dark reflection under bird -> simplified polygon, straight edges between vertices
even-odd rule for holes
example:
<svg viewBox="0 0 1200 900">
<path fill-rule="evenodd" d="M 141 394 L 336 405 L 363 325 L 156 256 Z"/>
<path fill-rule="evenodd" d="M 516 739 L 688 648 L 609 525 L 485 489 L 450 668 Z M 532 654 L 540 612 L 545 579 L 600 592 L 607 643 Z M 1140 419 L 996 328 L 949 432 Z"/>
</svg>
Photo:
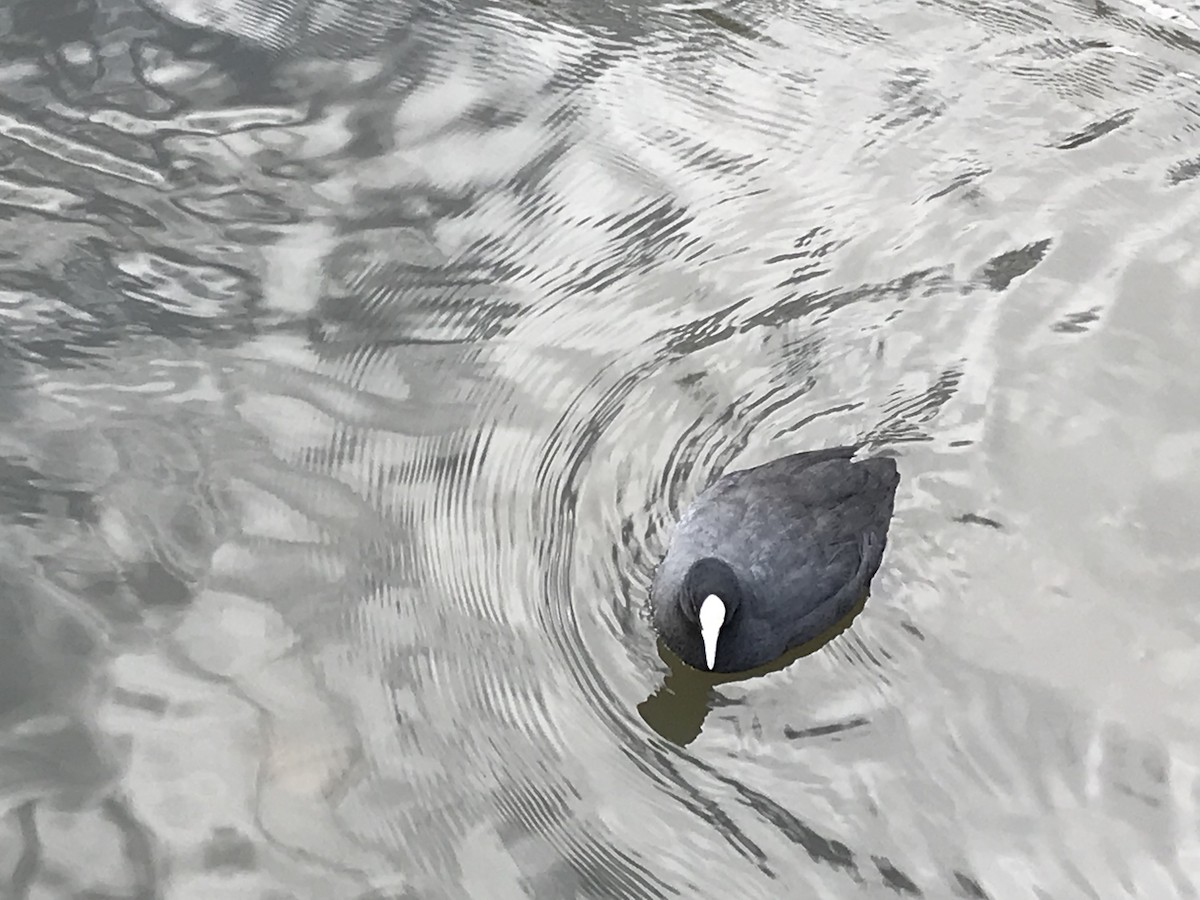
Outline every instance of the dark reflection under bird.
<svg viewBox="0 0 1200 900">
<path fill-rule="evenodd" d="M 741 672 L 727 673 L 699 670 L 683 662 L 660 640 L 658 644 L 659 655 L 669 669 L 660 688 L 638 706 L 638 711 L 644 721 L 660 736 L 681 746 L 689 744 L 701 733 L 708 712 L 721 704 L 716 689 L 720 685 L 754 679 L 784 669 L 797 660 L 815 653 L 847 629 L 865 606 L 866 596 L 865 592 L 845 615 L 825 631 L 765 664 Z"/>
</svg>

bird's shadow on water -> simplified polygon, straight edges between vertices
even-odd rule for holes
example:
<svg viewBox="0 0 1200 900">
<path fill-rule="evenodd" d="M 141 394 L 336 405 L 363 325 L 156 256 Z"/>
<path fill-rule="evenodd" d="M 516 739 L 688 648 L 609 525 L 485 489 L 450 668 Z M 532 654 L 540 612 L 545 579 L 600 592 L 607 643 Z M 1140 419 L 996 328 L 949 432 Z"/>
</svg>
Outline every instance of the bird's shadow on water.
<svg viewBox="0 0 1200 900">
<path fill-rule="evenodd" d="M 661 686 L 636 708 L 642 718 L 660 737 L 684 747 L 699 736 L 708 713 L 718 701 L 717 686 L 732 682 L 745 681 L 782 670 L 797 660 L 813 654 L 847 629 L 864 608 L 867 598 L 865 594 L 847 614 L 822 634 L 782 655 L 774 661 L 752 669 L 734 673 L 714 673 L 695 669 L 678 659 L 659 638 L 658 653 L 669 669 Z"/>
</svg>

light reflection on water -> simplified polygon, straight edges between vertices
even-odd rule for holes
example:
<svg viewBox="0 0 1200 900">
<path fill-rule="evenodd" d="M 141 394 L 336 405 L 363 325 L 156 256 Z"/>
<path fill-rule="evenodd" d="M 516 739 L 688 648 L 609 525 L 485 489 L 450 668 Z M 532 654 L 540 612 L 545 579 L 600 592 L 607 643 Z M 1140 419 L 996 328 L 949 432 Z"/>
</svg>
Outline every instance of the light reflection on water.
<svg viewBox="0 0 1200 900">
<path fill-rule="evenodd" d="M 876 896 L 1191 896 L 1200 886 L 1195 686 L 1198 400 L 1189 338 L 1200 331 L 1195 304 L 1195 45 L 1183 11 L 1136 7 L 875 4 L 865 12 L 826 6 L 410 8 L 386 2 L 202 0 L 85 5 L 47 0 L 0 10 L 0 229 L 0 526 L 5 530 L 0 639 L 0 882 L 11 895 L 398 897 Z M 712 684 L 661 657 L 645 612 L 649 576 L 685 503 L 716 474 L 793 450 L 860 439 L 896 454 L 904 475 L 888 552 L 870 598 L 849 628 L 775 672 Z"/>
</svg>

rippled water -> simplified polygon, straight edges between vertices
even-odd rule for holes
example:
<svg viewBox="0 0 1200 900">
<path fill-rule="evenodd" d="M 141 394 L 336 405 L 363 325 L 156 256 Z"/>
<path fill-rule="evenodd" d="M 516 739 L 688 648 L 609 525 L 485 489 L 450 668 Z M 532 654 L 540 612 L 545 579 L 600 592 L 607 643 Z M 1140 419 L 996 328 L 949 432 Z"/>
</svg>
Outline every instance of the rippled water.
<svg viewBox="0 0 1200 900">
<path fill-rule="evenodd" d="M 0 877 L 4 897 L 353 898 L 1195 897 L 1200 890 L 1199 616 L 1200 385 L 1193 360 L 1200 276 L 1200 10 L 1149 3 L 869 3 L 399 5 L 393 0 L 11 0 L 0 9 Z M 722 470 L 850 439 L 898 456 L 903 477 L 888 553 L 869 602 L 846 632 L 785 668 L 750 680 L 703 682 L 661 657 L 645 611 L 649 579 L 683 505 Z"/>
</svg>

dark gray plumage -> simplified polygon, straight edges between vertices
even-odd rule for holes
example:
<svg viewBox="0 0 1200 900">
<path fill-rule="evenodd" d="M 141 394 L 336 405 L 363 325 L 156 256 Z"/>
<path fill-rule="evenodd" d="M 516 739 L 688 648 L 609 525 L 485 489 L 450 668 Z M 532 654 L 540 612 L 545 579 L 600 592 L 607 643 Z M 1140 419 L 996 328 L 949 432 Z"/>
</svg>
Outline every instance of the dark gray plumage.
<svg viewBox="0 0 1200 900">
<path fill-rule="evenodd" d="M 738 672 L 762 665 L 831 628 L 862 599 L 882 559 L 899 476 L 893 458 L 850 459 L 858 448 L 849 446 L 793 454 L 751 469 L 725 474 L 695 499 L 678 524 L 667 553 L 655 575 L 651 591 L 655 627 L 671 650 L 693 668 L 708 669 L 699 621 L 700 606 L 711 593 L 724 600 L 725 617 L 716 642 L 714 672 Z"/>
</svg>

